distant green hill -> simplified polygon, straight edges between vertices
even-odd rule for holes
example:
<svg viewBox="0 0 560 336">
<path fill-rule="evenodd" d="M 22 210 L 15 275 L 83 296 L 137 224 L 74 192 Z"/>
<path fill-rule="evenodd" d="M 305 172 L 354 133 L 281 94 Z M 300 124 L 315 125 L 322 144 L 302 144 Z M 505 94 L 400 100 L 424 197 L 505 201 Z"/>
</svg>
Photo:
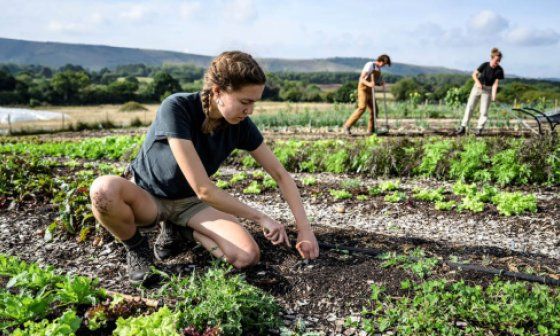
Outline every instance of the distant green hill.
<svg viewBox="0 0 560 336">
<path fill-rule="evenodd" d="M 169 51 L 80 44 L 75 44 L 52 42 L 40 42 L 0 38 L 0 63 L 34 64 L 52 67 L 56 68 L 68 64 L 77 64 L 95 71 L 105 67 L 112 68 L 121 65 L 142 63 L 148 65 L 160 65 L 166 63 L 189 63 L 201 67 L 206 67 L 211 60 L 211 56 L 200 55 Z M 341 72 L 354 71 L 359 72 L 363 66 L 369 59 L 350 57 L 336 57 L 321 59 L 290 59 L 268 58 L 258 60 L 268 72 L 317 72 L 322 71 Z M 392 67 L 387 69 L 387 72 L 397 75 L 439 74 L 465 73 L 462 71 L 441 67 L 434 67 L 413 65 L 400 63 L 394 63 Z"/>
</svg>

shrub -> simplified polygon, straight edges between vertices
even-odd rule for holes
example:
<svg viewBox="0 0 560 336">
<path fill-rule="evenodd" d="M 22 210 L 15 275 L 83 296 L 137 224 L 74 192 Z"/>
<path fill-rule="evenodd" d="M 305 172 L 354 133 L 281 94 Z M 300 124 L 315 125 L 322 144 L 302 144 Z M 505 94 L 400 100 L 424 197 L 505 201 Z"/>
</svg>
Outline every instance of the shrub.
<svg viewBox="0 0 560 336">
<path fill-rule="evenodd" d="M 143 105 L 137 102 L 133 101 L 129 101 L 121 106 L 119 109 L 120 112 L 130 112 L 143 111 L 147 111 L 148 109 Z"/>
</svg>

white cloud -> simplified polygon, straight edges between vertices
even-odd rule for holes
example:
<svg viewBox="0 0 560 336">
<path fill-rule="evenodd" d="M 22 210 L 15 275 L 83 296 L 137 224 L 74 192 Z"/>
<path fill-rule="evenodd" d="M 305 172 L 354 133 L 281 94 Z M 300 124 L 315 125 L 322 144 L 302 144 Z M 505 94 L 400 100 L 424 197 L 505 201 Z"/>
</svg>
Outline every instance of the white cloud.
<svg viewBox="0 0 560 336">
<path fill-rule="evenodd" d="M 92 24 L 99 24 L 104 22 L 105 21 L 105 17 L 101 14 L 99 12 L 95 12 L 90 16 L 90 20 Z"/>
<path fill-rule="evenodd" d="M 517 27 L 507 32 L 505 37 L 507 42 L 511 43 L 515 45 L 524 46 L 538 46 L 553 45 L 557 43 L 560 39 L 560 35 L 555 31 L 551 29 L 538 29 L 522 27 Z"/>
<path fill-rule="evenodd" d="M 93 12 L 93 13 L 85 17 L 81 20 L 65 20 L 55 19 L 48 21 L 47 28 L 49 31 L 61 33 L 87 33 L 92 31 L 99 25 L 104 23 L 106 19 L 101 13 L 97 12 Z"/>
<path fill-rule="evenodd" d="M 419 45 L 429 45 L 449 47 L 462 47 L 475 45 L 479 37 L 464 33 L 464 29 L 457 27 L 452 27 L 448 29 L 444 29 L 440 25 L 433 23 L 424 23 L 417 26 L 416 29 L 411 32 L 410 35 Z"/>
<path fill-rule="evenodd" d="M 472 17 L 469 23 L 470 28 L 478 32 L 488 34 L 495 34 L 503 31 L 509 27 L 509 23 L 507 19 L 492 11 L 488 10 L 483 10 Z"/>
<path fill-rule="evenodd" d="M 120 14 L 120 17 L 131 21 L 139 21 L 145 18 L 148 13 L 148 12 L 145 6 L 139 5 L 133 5 L 125 10 L 124 12 Z"/>
<path fill-rule="evenodd" d="M 232 0 L 227 3 L 225 7 L 225 13 L 226 17 L 230 17 L 239 22 L 247 22 L 255 20 L 257 18 L 257 14 L 256 5 L 253 0 Z"/>
<path fill-rule="evenodd" d="M 182 19 L 188 19 L 190 18 L 200 10 L 201 6 L 200 2 L 195 2 L 190 1 L 183 3 L 180 5 L 179 12 Z"/>
<path fill-rule="evenodd" d="M 72 33 L 77 34 L 88 33 L 92 28 L 91 24 L 84 22 L 60 21 L 62 20 L 50 20 L 46 28 L 50 31 L 58 33 Z"/>
</svg>

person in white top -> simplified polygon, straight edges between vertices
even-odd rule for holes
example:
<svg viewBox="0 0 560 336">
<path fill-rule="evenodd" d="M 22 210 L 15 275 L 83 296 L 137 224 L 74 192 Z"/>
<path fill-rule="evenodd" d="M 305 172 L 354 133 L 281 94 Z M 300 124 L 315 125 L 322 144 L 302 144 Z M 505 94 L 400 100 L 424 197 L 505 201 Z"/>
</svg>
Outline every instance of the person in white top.
<svg viewBox="0 0 560 336">
<path fill-rule="evenodd" d="M 374 129 L 374 115 L 373 102 L 372 89 L 374 85 L 384 85 L 381 76 L 381 68 L 385 66 L 391 66 L 391 60 L 389 56 L 385 54 L 378 56 L 376 61 L 367 62 L 364 67 L 360 75 L 358 86 L 358 106 L 354 113 L 352 114 L 344 124 L 343 128 L 346 134 L 351 134 L 351 127 L 358 121 L 368 107 L 370 113 L 370 117 L 368 123 L 368 133 L 373 135 Z M 377 104 L 375 102 L 375 111 L 378 111 Z M 373 73 L 374 81 L 371 78 Z"/>
</svg>

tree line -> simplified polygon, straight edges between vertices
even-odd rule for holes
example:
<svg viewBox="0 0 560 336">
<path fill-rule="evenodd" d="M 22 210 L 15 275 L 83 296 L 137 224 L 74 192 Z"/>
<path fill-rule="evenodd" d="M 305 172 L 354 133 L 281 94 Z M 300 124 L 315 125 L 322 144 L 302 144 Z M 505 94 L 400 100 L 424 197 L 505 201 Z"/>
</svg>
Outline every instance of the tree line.
<svg viewBox="0 0 560 336">
<path fill-rule="evenodd" d="M 123 103 L 129 101 L 156 103 L 172 93 L 181 91 L 192 92 L 200 90 L 205 69 L 187 64 L 168 64 L 161 66 L 150 66 L 142 64 L 134 64 L 119 66 L 113 69 L 104 68 L 98 71 L 89 70 L 77 65 L 66 65 L 57 69 L 36 65 L 0 64 L 0 105 L 24 105 L 37 106 L 43 104 L 63 105 L 68 104 L 92 104 Z M 354 102 L 357 96 L 356 90 L 359 74 L 355 72 L 314 72 L 308 73 L 279 72 L 266 74 L 268 79 L 263 96 L 263 100 L 299 102 Z M 391 92 L 397 101 L 415 100 L 444 101 L 448 104 L 460 104 L 465 102 L 472 86 L 472 80 L 468 75 L 454 74 L 421 75 L 403 77 L 385 72 L 384 81 L 391 85 Z M 501 83 L 498 98 L 502 102 L 538 103 L 560 99 L 560 82 L 523 79 L 507 79 Z"/>
</svg>

